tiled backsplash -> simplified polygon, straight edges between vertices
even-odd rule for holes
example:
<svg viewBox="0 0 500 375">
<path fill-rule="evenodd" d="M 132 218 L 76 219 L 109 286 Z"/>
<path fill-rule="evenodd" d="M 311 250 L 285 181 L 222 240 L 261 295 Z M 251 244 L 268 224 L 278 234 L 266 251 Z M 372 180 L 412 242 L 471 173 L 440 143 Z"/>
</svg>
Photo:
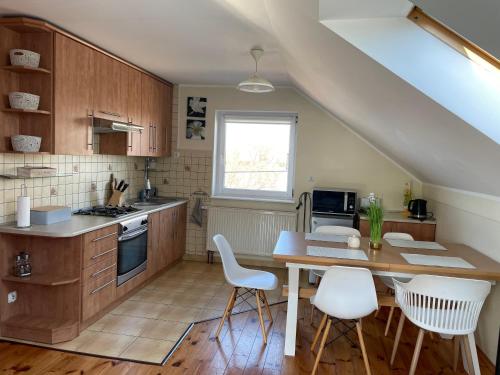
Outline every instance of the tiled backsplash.
<svg viewBox="0 0 500 375">
<path fill-rule="evenodd" d="M 26 184 L 32 207 L 48 205 L 63 205 L 70 206 L 73 210 L 98 204 L 103 204 L 109 195 L 109 182 L 112 174 L 117 179 L 125 179 L 130 185 L 126 193 L 128 197 L 136 197 L 138 190 L 143 188 L 144 164 L 144 159 L 139 157 L 110 156 L 106 155 L 79 156 L 59 155 L 42 155 L 0 154 L 0 174 L 17 174 L 17 168 L 25 165 L 57 167 L 58 174 L 69 174 L 69 176 L 58 177 L 23 179 L 10 179 L 0 178 L 0 222 L 10 222 L 15 221 L 16 204 L 17 198 L 21 193 L 21 185 Z"/>
</svg>

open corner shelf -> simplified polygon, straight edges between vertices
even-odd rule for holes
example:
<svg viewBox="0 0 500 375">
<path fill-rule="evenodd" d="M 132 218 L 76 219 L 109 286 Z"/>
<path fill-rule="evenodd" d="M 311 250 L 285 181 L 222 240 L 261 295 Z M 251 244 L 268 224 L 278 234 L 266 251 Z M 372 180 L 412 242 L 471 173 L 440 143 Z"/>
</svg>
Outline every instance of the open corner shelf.
<svg viewBox="0 0 500 375">
<path fill-rule="evenodd" d="M 65 276 L 48 274 L 42 274 L 40 275 L 34 274 L 26 277 L 19 277 L 12 275 L 7 275 L 2 277 L 3 281 L 26 284 L 45 286 L 60 286 L 73 284 L 78 282 L 81 279 L 78 277 Z"/>
<path fill-rule="evenodd" d="M 1 322 L 2 335 L 6 337 L 14 337 L 18 339 L 31 340 L 45 343 L 52 344 L 70 340 L 74 338 L 78 335 L 78 329 L 79 325 L 78 321 L 68 319 L 21 314 L 13 316 L 6 320 Z"/>
<path fill-rule="evenodd" d="M 47 69 L 43 68 L 35 68 L 27 66 L 13 65 L 9 65 L 7 66 L 2 66 L 1 69 L 6 70 L 11 72 L 22 73 L 27 73 L 31 74 L 34 73 L 47 74 L 51 74 L 51 71 Z"/>
<path fill-rule="evenodd" d="M 17 113 L 24 114 L 22 113 L 31 114 L 49 115 L 52 113 L 49 111 L 41 110 L 37 110 L 19 109 L 9 108 L 5 108 L 1 110 L 4 112 Z"/>
</svg>

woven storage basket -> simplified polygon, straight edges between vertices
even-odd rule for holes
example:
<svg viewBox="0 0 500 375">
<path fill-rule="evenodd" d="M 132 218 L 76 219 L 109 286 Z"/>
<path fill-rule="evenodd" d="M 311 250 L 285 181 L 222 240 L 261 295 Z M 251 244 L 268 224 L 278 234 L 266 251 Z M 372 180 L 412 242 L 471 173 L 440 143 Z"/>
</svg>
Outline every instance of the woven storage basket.
<svg viewBox="0 0 500 375">
<path fill-rule="evenodd" d="M 37 110 L 39 105 L 40 97 L 37 95 L 21 92 L 10 92 L 9 95 L 9 101 L 11 108 L 18 109 Z"/>
<path fill-rule="evenodd" d="M 20 66 L 24 66 L 34 68 L 38 68 L 40 60 L 40 54 L 32 51 L 20 49 L 12 49 L 8 52 L 10 52 L 10 60 L 12 65 Z"/>
</svg>

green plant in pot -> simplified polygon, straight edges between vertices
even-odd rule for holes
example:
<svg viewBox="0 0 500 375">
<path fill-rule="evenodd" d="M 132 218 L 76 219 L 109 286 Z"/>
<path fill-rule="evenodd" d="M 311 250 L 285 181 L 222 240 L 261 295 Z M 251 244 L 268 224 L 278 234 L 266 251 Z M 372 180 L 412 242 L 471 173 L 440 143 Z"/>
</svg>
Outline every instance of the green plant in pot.
<svg viewBox="0 0 500 375">
<path fill-rule="evenodd" d="M 371 201 L 369 206 L 367 212 L 370 228 L 370 248 L 378 250 L 382 247 L 382 236 L 383 214 L 383 210 L 379 204 L 375 201 Z"/>
</svg>

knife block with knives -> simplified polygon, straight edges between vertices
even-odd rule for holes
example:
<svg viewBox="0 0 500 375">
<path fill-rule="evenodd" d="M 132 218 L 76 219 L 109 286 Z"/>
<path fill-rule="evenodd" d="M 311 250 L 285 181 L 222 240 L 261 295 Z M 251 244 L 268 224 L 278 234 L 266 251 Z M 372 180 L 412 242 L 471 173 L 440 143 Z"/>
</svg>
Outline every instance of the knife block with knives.
<svg viewBox="0 0 500 375">
<path fill-rule="evenodd" d="M 122 206 L 124 202 L 124 193 L 127 188 L 128 188 L 129 184 L 125 183 L 126 182 L 122 179 L 118 185 L 116 179 L 114 179 L 114 183 L 112 183 L 112 194 L 109 200 L 107 205 L 116 207 L 117 206 Z"/>
</svg>

